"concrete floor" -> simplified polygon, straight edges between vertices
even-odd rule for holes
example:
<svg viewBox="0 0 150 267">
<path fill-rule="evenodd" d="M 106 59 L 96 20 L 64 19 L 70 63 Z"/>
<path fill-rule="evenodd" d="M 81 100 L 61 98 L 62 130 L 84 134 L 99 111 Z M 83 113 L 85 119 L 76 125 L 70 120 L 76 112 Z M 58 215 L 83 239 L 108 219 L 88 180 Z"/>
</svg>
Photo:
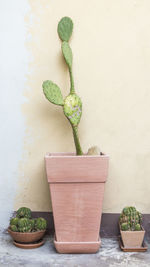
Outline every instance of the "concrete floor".
<svg viewBox="0 0 150 267">
<path fill-rule="evenodd" d="M 120 251 L 117 239 L 113 238 L 102 238 L 102 245 L 98 253 L 94 254 L 60 254 L 56 253 L 55 249 L 53 246 L 52 237 L 45 237 L 45 243 L 42 247 L 35 249 L 28 250 L 16 248 L 13 244 L 11 238 L 8 234 L 4 233 L 0 233 L 0 266 L 9 266 L 13 267 L 20 266 L 35 267 L 33 266 L 48 267 L 94 267 L 128 267 L 126 266 L 133 267 L 150 267 L 150 244 L 147 244 L 149 248 L 147 252 L 139 253 L 131 252 L 133 253 L 127 253 Z"/>
</svg>

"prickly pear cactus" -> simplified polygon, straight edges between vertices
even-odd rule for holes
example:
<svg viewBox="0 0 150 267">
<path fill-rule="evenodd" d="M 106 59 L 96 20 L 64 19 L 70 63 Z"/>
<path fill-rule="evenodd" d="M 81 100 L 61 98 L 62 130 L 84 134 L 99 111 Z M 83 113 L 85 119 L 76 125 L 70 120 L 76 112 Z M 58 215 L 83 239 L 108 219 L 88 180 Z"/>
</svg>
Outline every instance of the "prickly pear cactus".
<svg viewBox="0 0 150 267">
<path fill-rule="evenodd" d="M 135 207 L 125 207 L 122 212 L 119 219 L 120 226 L 122 231 L 128 231 L 126 230 L 135 231 L 140 231 L 142 229 L 141 226 L 142 221 L 142 217 L 141 213 L 137 211 Z"/>
<path fill-rule="evenodd" d="M 26 207 L 22 207 L 18 209 L 17 212 L 17 217 L 20 218 L 31 218 L 31 210 L 28 208 Z"/>
<path fill-rule="evenodd" d="M 68 42 L 72 34 L 73 28 L 73 24 L 72 20 L 68 17 L 63 17 L 58 24 L 58 26 L 57 31 L 59 36 L 62 41 L 62 43 L 61 47 L 63 56 L 68 67 L 70 78 L 70 93 L 63 101 L 63 99 L 60 88 L 54 83 L 53 82 L 48 80 L 44 82 L 43 83 L 43 91 L 45 95 L 46 98 L 52 103 L 58 105 L 63 106 L 64 115 L 66 116 L 70 123 L 71 124 L 73 133 L 74 141 L 76 148 L 76 153 L 77 155 L 81 155 L 83 154 L 80 143 L 78 135 L 78 129 L 77 127 L 80 121 L 82 113 L 82 103 L 80 98 L 75 92 L 73 75 L 72 70 L 72 63 L 73 59 L 71 47 L 70 47 Z"/>
</svg>

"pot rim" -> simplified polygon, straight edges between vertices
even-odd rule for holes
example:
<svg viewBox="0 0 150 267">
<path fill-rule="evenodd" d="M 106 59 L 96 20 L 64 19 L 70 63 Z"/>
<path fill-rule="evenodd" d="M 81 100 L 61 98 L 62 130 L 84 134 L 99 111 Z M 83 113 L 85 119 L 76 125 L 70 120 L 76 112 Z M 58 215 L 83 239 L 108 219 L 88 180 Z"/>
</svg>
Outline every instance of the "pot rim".
<svg viewBox="0 0 150 267">
<path fill-rule="evenodd" d="M 49 158 L 49 157 L 53 158 L 57 157 L 58 158 L 63 156 L 63 158 L 76 158 L 74 157 L 81 158 L 100 158 L 98 157 L 103 158 L 109 158 L 109 155 L 107 154 L 101 153 L 103 154 L 97 155 L 86 155 L 88 154 L 80 155 L 76 155 L 76 153 L 72 152 L 47 152 L 45 156 L 45 158 Z"/>
<path fill-rule="evenodd" d="M 16 233 L 20 235 L 28 235 L 26 234 L 31 235 L 33 235 L 37 233 L 42 233 L 46 231 L 47 230 L 41 230 L 33 232 L 16 232 L 11 230 L 9 226 L 7 230 L 7 231 L 11 233 Z"/>
<path fill-rule="evenodd" d="M 141 226 L 142 230 L 138 231 L 133 231 L 129 230 L 125 231 L 121 230 L 120 224 L 119 222 L 120 233 L 123 233 L 121 232 L 126 233 L 124 232 L 129 233 L 134 233 L 145 232 L 145 230 L 141 224 Z"/>
</svg>

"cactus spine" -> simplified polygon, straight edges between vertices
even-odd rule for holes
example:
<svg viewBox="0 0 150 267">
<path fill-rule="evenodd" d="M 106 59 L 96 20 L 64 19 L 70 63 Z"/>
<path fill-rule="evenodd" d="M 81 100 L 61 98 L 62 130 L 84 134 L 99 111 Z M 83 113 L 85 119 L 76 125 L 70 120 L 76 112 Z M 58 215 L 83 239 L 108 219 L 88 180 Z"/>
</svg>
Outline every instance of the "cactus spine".
<svg viewBox="0 0 150 267">
<path fill-rule="evenodd" d="M 122 231 L 128 231 L 126 230 L 133 231 L 140 231 L 141 229 L 142 217 L 141 213 L 137 211 L 135 207 L 125 207 L 122 212 L 119 219 L 120 226 Z"/>
<path fill-rule="evenodd" d="M 76 148 L 76 153 L 77 155 L 81 155 L 83 154 L 80 143 L 78 135 L 78 124 L 79 124 L 82 113 L 82 103 L 80 98 L 75 92 L 73 75 L 72 70 L 72 52 L 71 48 L 68 43 L 70 38 L 72 34 L 73 27 L 73 23 L 71 19 L 68 17 L 63 17 L 58 24 L 58 26 L 57 31 L 59 36 L 62 41 L 61 50 L 62 48 L 62 53 L 69 70 L 70 80 L 70 93 L 63 101 L 63 99 L 60 88 L 55 84 L 51 81 L 47 81 L 43 82 L 43 89 L 45 96 L 50 102 L 54 104 L 63 106 L 64 115 L 66 116 L 70 123 L 72 128 L 75 146 Z"/>
</svg>

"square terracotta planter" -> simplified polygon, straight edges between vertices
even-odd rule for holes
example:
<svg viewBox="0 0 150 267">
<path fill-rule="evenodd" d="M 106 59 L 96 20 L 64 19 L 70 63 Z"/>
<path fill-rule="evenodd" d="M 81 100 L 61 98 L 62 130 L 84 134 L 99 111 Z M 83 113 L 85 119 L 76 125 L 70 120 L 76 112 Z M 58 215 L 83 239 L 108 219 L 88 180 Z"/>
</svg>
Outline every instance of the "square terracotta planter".
<svg viewBox="0 0 150 267">
<path fill-rule="evenodd" d="M 100 240 L 99 235 L 101 219 L 103 197 L 104 195 L 104 186 L 107 178 L 109 157 L 105 155 L 95 156 L 77 156 L 71 153 L 55 153 L 45 155 L 47 178 L 50 189 L 51 196 L 55 230 L 55 237 L 54 244 L 57 251 L 61 253 L 92 253 L 97 252 L 100 246 Z"/>
<path fill-rule="evenodd" d="M 140 231 L 123 231 L 120 229 L 121 236 L 123 244 L 125 248 L 141 248 L 143 243 L 145 232 L 145 230 L 144 229 Z"/>
</svg>

